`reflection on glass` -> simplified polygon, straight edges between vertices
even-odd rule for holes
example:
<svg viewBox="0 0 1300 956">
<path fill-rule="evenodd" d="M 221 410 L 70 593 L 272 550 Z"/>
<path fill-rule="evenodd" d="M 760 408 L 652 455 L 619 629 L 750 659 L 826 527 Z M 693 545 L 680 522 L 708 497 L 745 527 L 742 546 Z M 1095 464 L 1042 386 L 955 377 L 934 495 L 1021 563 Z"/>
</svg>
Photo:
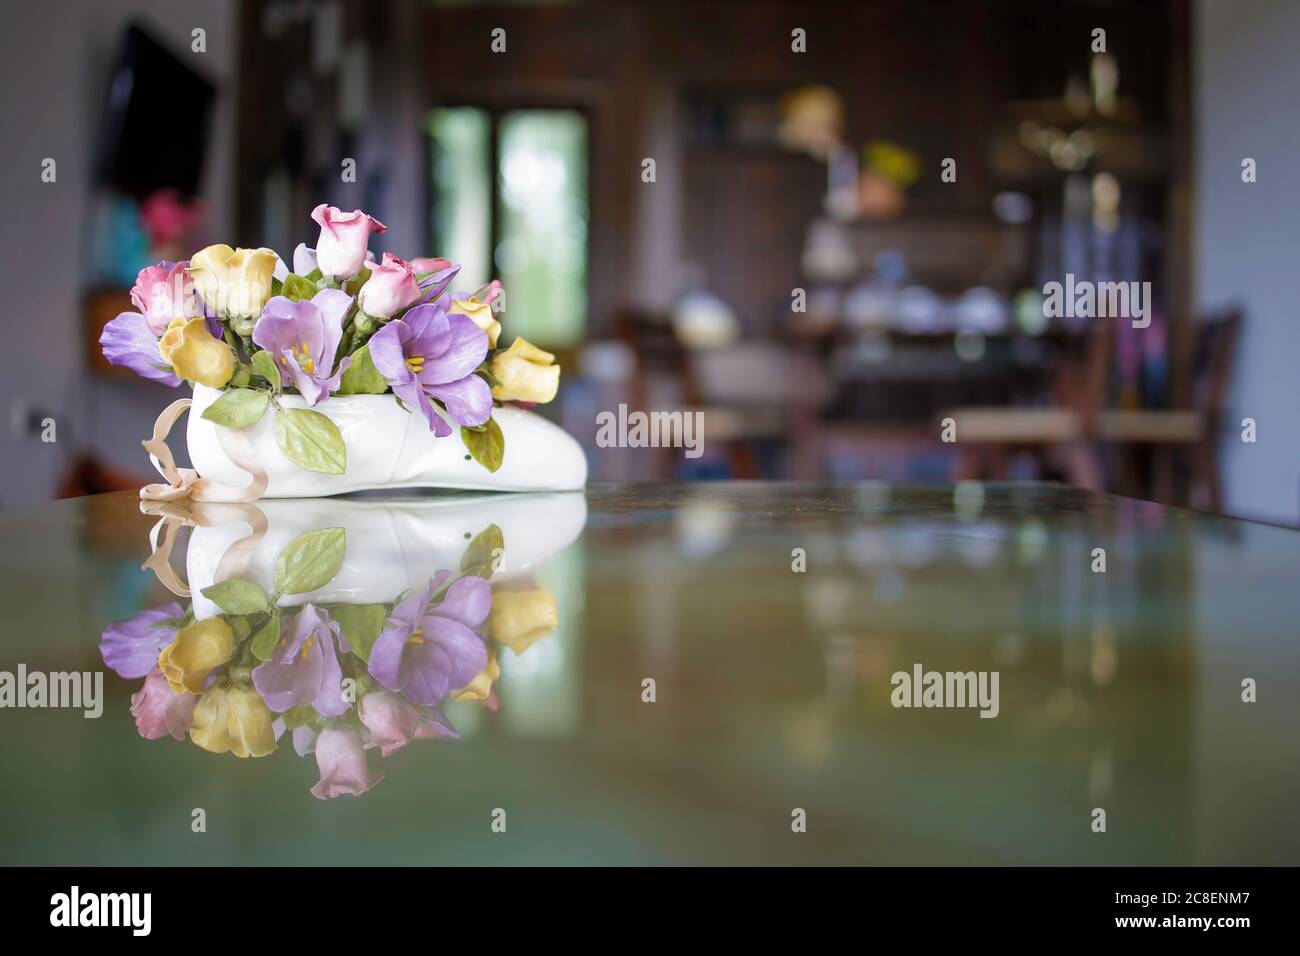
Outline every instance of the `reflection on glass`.
<svg viewBox="0 0 1300 956">
<path fill-rule="evenodd" d="M 383 779 L 382 760 L 415 739 L 459 736 L 444 708 L 450 702 L 497 708 L 502 655 L 537 654 L 562 621 L 555 595 L 537 579 L 541 566 L 579 537 L 586 516 L 582 495 L 564 494 L 405 502 L 290 500 L 248 505 L 195 505 L 189 514 L 163 517 L 152 564 L 166 585 L 191 601 L 165 603 L 108 626 L 99 646 L 106 665 L 124 679 L 144 681 L 130 701 L 137 730 L 143 738 L 187 740 L 209 752 L 261 758 L 275 752 L 287 735 L 299 756 L 314 755 L 321 778 L 310 792 L 322 799 L 365 792 Z M 170 572 L 167 550 L 179 524 L 194 525 L 185 556 L 188 587 Z"/>
</svg>

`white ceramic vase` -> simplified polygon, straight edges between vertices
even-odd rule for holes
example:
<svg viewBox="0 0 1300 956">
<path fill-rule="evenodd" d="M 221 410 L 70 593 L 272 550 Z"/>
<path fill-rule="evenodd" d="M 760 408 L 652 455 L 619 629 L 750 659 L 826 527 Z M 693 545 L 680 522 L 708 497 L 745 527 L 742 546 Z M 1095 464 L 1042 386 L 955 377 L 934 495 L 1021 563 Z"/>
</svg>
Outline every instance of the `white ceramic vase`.
<svg viewBox="0 0 1300 956">
<path fill-rule="evenodd" d="M 581 489 L 586 482 L 587 466 L 582 446 L 562 429 L 534 413 L 512 406 L 496 408 L 493 415 L 506 441 L 503 465 L 494 474 L 471 458 L 457 430 L 442 439 L 431 433 L 423 417 L 402 409 L 391 394 L 332 396 L 313 408 L 329 417 L 338 427 L 346 446 L 347 464 L 343 475 L 328 475 L 306 470 L 288 460 L 276 444 L 272 411 L 245 431 L 256 459 L 269 476 L 264 498 L 320 497 L 381 488 L 445 488 L 504 491 L 560 491 Z M 221 391 L 197 384 L 187 422 L 187 445 L 192 466 L 202 477 L 237 489 L 249 484 L 249 475 L 232 463 L 223 450 L 214 423 L 202 417 L 202 412 L 221 395 Z M 284 395 L 278 400 L 286 408 L 308 407 L 299 395 Z"/>
<path fill-rule="evenodd" d="M 311 592 L 283 596 L 278 603 L 286 607 L 308 603 L 389 603 L 409 592 L 422 591 L 438 569 L 457 570 L 471 539 L 493 524 L 500 528 L 504 546 L 492 580 L 505 581 L 536 573 L 554 556 L 577 541 L 586 522 L 586 502 L 582 493 L 440 497 L 398 501 L 367 499 L 340 501 L 260 501 L 254 504 L 209 506 L 211 514 L 229 517 L 197 526 L 192 530 L 184 560 L 196 618 L 202 620 L 222 613 L 201 591 L 229 575 L 258 583 L 267 594 L 273 591 L 277 557 L 298 535 L 325 528 L 342 528 L 346 536 L 345 556 L 338 573 L 323 587 Z M 260 523 L 265 529 L 253 538 L 248 537 Z"/>
</svg>

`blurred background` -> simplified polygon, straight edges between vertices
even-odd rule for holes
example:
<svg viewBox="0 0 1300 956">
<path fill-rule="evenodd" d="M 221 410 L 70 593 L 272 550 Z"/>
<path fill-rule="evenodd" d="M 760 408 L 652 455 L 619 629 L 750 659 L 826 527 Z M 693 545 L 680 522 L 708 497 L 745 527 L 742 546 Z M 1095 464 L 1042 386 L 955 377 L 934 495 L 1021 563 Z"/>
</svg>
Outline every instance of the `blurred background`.
<svg viewBox="0 0 1300 956">
<path fill-rule="evenodd" d="M 499 276 L 507 291 L 504 329 L 558 353 L 565 372 L 558 400 L 545 410 L 589 447 L 593 479 L 870 478 L 902 483 L 1038 477 L 1289 525 L 1300 523 L 1300 435 L 1293 365 L 1300 333 L 1291 311 L 1300 163 L 1293 109 L 1300 7 L 1286 0 L 915 2 L 528 3 L 308 0 L 22 4 L 6 15 L 2 251 L 8 296 L 0 327 L 8 347 L 0 381 L 0 505 L 137 486 L 149 476 L 139 441 L 172 392 L 102 363 L 96 342 L 103 324 L 125 308 L 137 269 L 217 242 L 275 248 L 283 257 L 318 233 L 308 214 L 319 201 L 368 211 L 390 227 L 371 248 L 458 260 L 466 290 Z M 628 408 L 704 411 L 704 453 L 596 447 L 597 413 Z M 1043 285 L 1075 280 L 1150 282 L 1152 322 L 1044 318 Z M 944 418 L 957 422 L 957 443 L 941 441 Z"/>
</svg>

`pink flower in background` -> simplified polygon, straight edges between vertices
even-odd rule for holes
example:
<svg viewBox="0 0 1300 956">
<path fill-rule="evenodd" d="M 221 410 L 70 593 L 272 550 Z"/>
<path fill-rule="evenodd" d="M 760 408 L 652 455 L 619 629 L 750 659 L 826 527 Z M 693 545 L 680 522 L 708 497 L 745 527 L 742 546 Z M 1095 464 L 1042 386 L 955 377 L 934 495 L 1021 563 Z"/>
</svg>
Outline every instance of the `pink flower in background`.
<svg viewBox="0 0 1300 956">
<path fill-rule="evenodd" d="M 203 203 L 199 199 L 185 200 L 176 189 L 164 189 L 155 192 L 145 199 L 140 210 L 141 223 L 149 234 L 151 247 L 156 247 L 177 242 L 196 227 L 204 213 Z"/>
<path fill-rule="evenodd" d="M 168 733 L 177 740 L 183 740 L 191 723 L 193 709 L 198 697 L 187 693 L 177 694 L 172 691 L 160 669 L 155 666 L 147 676 L 144 685 L 131 698 L 131 713 L 135 720 L 138 733 L 146 739 L 157 739 Z"/>
<path fill-rule="evenodd" d="M 385 225 L 357 209 L 348 214 L 335 207 L 322 204 L 313 209 L 312 219 L 320 225 L 321 229 L 315 252 L 318 266 L 323 275 L 339 278 L 348 278 L 358 273 L 365 264 L 369 237 L 373 233 L 381 233 L 387 230 Z"/>
<path fill-rule="evenodd" d="M 381 263 L 372 268 L 370 277 L 358 292 L 358 305 L 366 315 L 387 319 L 419 298 L 421 290 L 411 263 L 385 252 Z"/>
<path fill-rule="evenodd" d="M 321 780 L 310 790 L 317 799 L 329 799 L 344 795 L 360 795 L 373 787 L 384 778 L 384 774 L 371 775 L 366 758 L 360 733 L 352 727 L 328 727 L 320 732 L 315 741 L 315 754 Z"/>
</svg>

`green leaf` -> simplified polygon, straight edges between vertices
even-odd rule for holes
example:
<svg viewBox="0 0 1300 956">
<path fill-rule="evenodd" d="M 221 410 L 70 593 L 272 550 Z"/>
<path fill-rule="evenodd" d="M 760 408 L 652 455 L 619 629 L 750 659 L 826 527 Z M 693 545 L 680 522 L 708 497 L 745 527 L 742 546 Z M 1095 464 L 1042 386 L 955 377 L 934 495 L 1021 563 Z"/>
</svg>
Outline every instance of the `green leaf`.
<svg viewBox="0 0 1300 956">
<path fill-rule="evenodd" d="M 261 350 L 253 353 L 251 360 L 251 367 L 256 374 L 267 380 L 274 390 L 279 391 L 282 386 L 281 375 L 273 357 L 268 351 Z"/>
<path fill-rule="evenodd" d="M 310 300 L 318 291 L 316 283 L 295 274 L 290 274 L 283 280 L 281 294 L 293 301 Z"/>
<path fill-rule="evenodd" d="M 277 444 L 288 459 L 303 468 L 324 474 L 343 475 L 346 469 L 346 448 L 337 426 L 324 414 L 308 409 L 280 409 L 275 417 L 275 436 Z"/>
<path fill-rule="evenodd" d="M 201 593 L 224 611 L 231 614 L 244 615 L 269 611 L 269 602 L 265 593 L 257 583 L 240 579 L 229 579 L 204 588 Z"/>
<path fill-rule="evenodd" d="M 363 346 L 352 354 L 352 363 L 341 377 L 338 394 L 382 394 L 388 390 L 388 383 L 382 374 L 375 368 L 367 346 Z"/>
<path fill-rule="evenodd" d="M 266 410 L 269 396 L 265 391 L 246 388 L 234 388 L 226 391 L 202 413 L 202 417 L 223 426 L 234 428 L 241 428 L 251 426 L 261 419 Z"/>
<path fill-rule="evenodd" d="M 332 604 L 327 607 L 331 617 L 340 624 L 343 635 L 351 646 L 352 652 L 363 661 L 368 662 L 370 651 L 381 632 L 389 614 L 388 606 L 380 604 Z"/>
<path fill-rule="evenodd" d="M 368 268 L 363 268 L 359 273 L 346 283 L 344 290 L 350 295 L 356 296 L 361 288 L 371 276 L 371 270 Z"/>
<path fill-rule="evenodd" d="M 305 533 L 297 537 L 286 546 L 277 558 L 274 577 L 276 590 L 282 594 L 299 594 L 315 590 L 327 584 L 337 573 L 342 563 L 346 548 L 346 535 L 343 528 L 328 528 Z"/>
<path fill-rule="evenodd" d="M 307 274 L 306 278 L 312 282 L 318 284 L 322 277 L 322 274 L 319 268 L 315 268 Z"/>
<path fill-rule="evenodd" d="M 489 419 L 484 430 L 478 431 L 463 427 L 460 431 L 463 442 L 471 455 L 490 472 L 498 470 L 503 462 L 505 450 L 504 436 L 494 419 Z"/>
<path fill-rule="evenodd" d="M 494 571 L 505 546 L 503 532 L 493 523 L 485 529 L 471 542 L 462 556 L 460 568 L 463 573 L 472 574 L 489 579 Z"/>
<path fill-rule="evenodd" d="M 272 611 L 268 620 L 253 636 L 250 648 L 253 655 L 260 660 L 265 661 L 270 659 L 280 636 L 280 614 L 279 609 L 275 607 Z"/>
<path fill-rule="evenodd" d="M 316 715 L 314 708 L 309 705 L 304 705 L 291 708 L 283 713 L 283 717 L 286 728 L 291 730 L 310 723 Z"/>
</svg>

